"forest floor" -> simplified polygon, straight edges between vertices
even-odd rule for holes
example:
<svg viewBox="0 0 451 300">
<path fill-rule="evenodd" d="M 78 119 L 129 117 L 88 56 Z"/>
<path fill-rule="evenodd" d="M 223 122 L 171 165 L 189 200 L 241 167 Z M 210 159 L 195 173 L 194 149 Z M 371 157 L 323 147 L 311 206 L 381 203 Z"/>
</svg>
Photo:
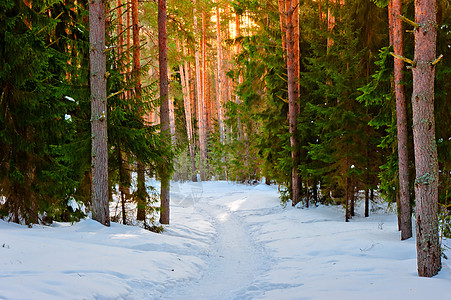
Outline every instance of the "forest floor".
<svg viewBox="0 0 451 300">
<path fill-rule="evenodd" d="M 356 216 L 348 223 L 344 223 L 344 209 L 334 206 L 315 206 L 308 208 L 281 207 L 276 186 L 234 184 L 225 182 L 175 183 L 171 183 L 171 225 L 166 226 L 164 234 L 158 234 L 132 226 L 126 226 L 114 223 L 108 229 L 89 219 L 73 224 L 56 222 L 51 226 L 36 225 L 32 228 L 0 221 L 0 299 L 347 299 L 424 299 L 428 297 L 450 299 L 451 263 L 444 259 L 442 271 L 432 279 L 416 277 L 415 239 L 400 242 L 395 215 L 384 204 L 373 203 L 370 218 L 363 217 L 359 205 Z"/>
</svg>

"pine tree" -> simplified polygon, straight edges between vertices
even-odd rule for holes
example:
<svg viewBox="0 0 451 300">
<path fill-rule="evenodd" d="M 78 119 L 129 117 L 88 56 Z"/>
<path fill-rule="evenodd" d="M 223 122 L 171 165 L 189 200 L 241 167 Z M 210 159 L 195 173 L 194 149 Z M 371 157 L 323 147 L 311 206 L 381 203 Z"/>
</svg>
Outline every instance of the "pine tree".
<svg viewBox="0 0 451 300">
<path fill-rule="evenodd" d="M 441 268 L 441 256 L 438 235 L 437 205 L 438 201 L 438 170 L 437 149 L 435 137 L 434 94 L 436 47 L 437 32 L 436 13 L 436 0 L 420 1 L 416 0 L 415 5 L 415 55 L 413 69 L 413 91 L 412 95 L 413 127 L 416 177 L 415 181 L 417 257 L 418 271 L 419 276 L 430 277 L 436 275 Z"/>
<path fill-rule="evenodd" d="M 158 28 L 159 54 L 160 88 L 160 99 L 161 103 L 160 109 L 161 127 L 161 131 L 166 141 L 170 140 L 169 135 L 170 135 L 169 128 L 170 127 L 169 120 L 168 86 L 167 59 L 167 25 L 166 4 L 166 0 L 158 0 Z M 161 190 L 160 196 L 161 200 L 160 215 L 160 223 L 165 224 L 169 224 L 170 209 L 169 202 L 169 184 L 170 176 L 169 167 L 161 164 L 160 168 Z"/>
<path fill-rule="evenodd" d="M 93 210 L 93 219 L 109 227 L 109 209 L 108 186 L 108 154 L 107 131 L 107 114 L 106 81 L 106 66 L 105 43 L 105 5 L 103 0 L 89 1 L 90 39 L 90 44 L 91 48 L 90 57 L 90 65 L 91 75 L 90 79 L 91 91 L 91 128 L 92 150 L 91 154 L 92 160 L 92 186 L 91 190 Z"/>
</svg>

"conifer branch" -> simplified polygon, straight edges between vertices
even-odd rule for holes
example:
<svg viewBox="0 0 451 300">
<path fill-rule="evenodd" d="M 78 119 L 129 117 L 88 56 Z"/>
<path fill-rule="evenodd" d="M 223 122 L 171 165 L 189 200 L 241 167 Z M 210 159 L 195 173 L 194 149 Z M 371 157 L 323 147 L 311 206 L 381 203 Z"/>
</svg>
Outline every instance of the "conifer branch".
<svg viewBox="0 0 451 300">
<path fill-rule="evenodd" d="M 277 97 L 283 101 L 283 102 L 288 103 L 288 100 L 283 98 L 278 95 L 276 95 Z"/>
<path fill-rule="evenodd" d="M 392 52 L 389 53 L 394 57 L 402 60 L 407 63 L 408 63 L 413 67 L 417 66 L 415 65 L 417 64 L 413 61 L 407 58 L 396 54 Z"/>
<path fill-rule="evenodd" d="M 411 20 L 407 18 L 402 15 L 399 15 L 398 18 L 399 18 L 403 21 L 409 24 L 410 25 L 411 25 L 416 29 L 420 27 L 420 25 Z"/>
<path fill-rule="evenodd" d="M 438 58 L 434 60 L 431 64 L 434 66 L 439 62 L 442 60 L 443 56 L 443 54 L 441 54 Z"/>
<path fill-rule="evenodd" d="M 109 95 L 107 98 L 108 99 L 117 95 L 125 91 L 123 90 L 125 89 L 122 89 L 118 91 Z"/>
</svg>

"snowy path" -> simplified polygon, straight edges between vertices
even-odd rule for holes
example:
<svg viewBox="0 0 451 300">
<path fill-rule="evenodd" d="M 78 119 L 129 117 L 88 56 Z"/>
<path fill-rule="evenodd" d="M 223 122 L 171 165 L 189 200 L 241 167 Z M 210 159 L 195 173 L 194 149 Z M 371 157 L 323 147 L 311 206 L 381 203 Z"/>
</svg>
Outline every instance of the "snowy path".
<svg viewBox="0 0 451 300">
<path fill-rule="evenodd" d="M 421 300 L 432 298 L 450 300 L 451 270 L 449 261 L 444 259 L 442 271 L 433 278 L 418 278 L 416 270 L 415 239 L 400 241 L 395 215 L 382 207 L 374 207 L 369 218 L 364 218 L 360 210 L 348 224 L 343 221 L 343 208 L 335 206 L 321 206 L 304 209 L 280 206 L 276 187 L 262 184 L 254 186 L 217 182 L 171 184 L 171 223 L 161 235 L 136 227 L 113 223 L 107 228 L 88 218 L 76 224 L 56 223 L 51 227 L 35 225 L 30 227 L 0 221 L 0 299 L 12 300 L 109 299 L 229 300 L 265 299 L 270 300 L 321 300 L 325 299 L 352 300 L 408 299 Z M 449 240 L 445 239 L 445 245 L 451 246 Z"/>
<path fill-rule="evenodd" d="M 211 199 L 202 199 L 195 207 L 199 213 L 208 215 L 217 233 L 215 240 L 211 247 L 209 258 L 208 268 L 200 279 L 165 296 L 165 299 L 234 299 L 241 298 L 248 289 L 257 275 L 268 269 L 266 256 L 261 245 L 257 245 L 243 224 L 243 222 L 236 214 L 226 207 L 210 204 Z"/>
</svg>

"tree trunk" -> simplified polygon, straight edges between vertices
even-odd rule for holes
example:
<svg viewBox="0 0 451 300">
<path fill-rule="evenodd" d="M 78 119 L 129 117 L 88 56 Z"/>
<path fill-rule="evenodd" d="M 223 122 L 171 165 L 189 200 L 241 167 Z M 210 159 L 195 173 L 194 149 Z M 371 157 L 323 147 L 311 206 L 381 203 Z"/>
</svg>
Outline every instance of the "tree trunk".
<svg viewBox="0 0 451 300">
<path fill-rule="evenodd" d="M 296 68 L 294 42 L 293 10 L 292 0 L 286 0 L 285 5 L 287 20 L 286 32 L 287 50 L 287 62 L 288 84 L 288 94 L 289 116 L 288 114 L 289 124 L 290 142 L 293 166 L 292 169 L 292 205 L 295 206 L 300 200 L 300 192 L 299 194 L 300 187 L 298 166 L 299 164 L 299 152 L 297 149 L 297 114 L 298 110 L 297 105 L 297 82 L 295 70 Z"/>
<path fill-rule="evenodd" d="M 396 101 L 397 121 L 398 155 L 399 179 L 399 192 L 401 241 L 412 237 L 412 230 L 411 209 L 409 191 L 408 145 L 407 118 L 407 109 L 404 90 L 404 86 L 402 85 L 403 77 L 404 62 L 398 58 L 394 58 L 394 81 Z M 393 24 L 390 24 L 390 32 L 394 36 L 389 40 L 393 41 L 394 52 L 396 55 L 403 56 L 403 44 L 402 21 L 398 18 L 402 13 L 402 0 L 391 0 L 391 11 L 389 11 Z"/>
<path fill-rule="evenodd" d="M 90 77 L 91 99 L 91 133 L 92 150 L 91 152 L 92 168 L 91 199 L 93 207 L 92 214 L 93 219 L 106 226 L 110 226 L 109 213 L 108 190 L 108 152 L 107 129 L 107 109 L 106 86 L 106 68 L 105 41 L 105 3 L 101 0 L 94 0 L 89 2 L 89 23 L 90 29 L 89 33 L 90 47 Z"/>
<path fill-rule="evenodd" d="M 126 11 L 127 9 L 126 16 L 126 68 L 127 74 L 126 79 L 130 79 L 131 70 L 130 69 L 130 54 L 131 36 L 130 32 L 131 20 L 131 4 L 129 0 L 126 0 Z M 129 99 L 131 98 L 131 90 L 127 90 L 126 96 L 128 100 Z"/>
<path fill-rule="evenodd" d="M 432 63 L 436 58 L 436 39 L 437 35 L 436 10 L 436 0 L 415 0 L 415 23 L 420 25 L 415 31 L 415 55 L 414 60 L 416 65 L 413 69 L 413 89 L 412 98 L 414 147 L 416 175 L 415 184 L 416 206 L 416 232 L 418 275 L 424 277 L 431 277 L 437 274 L 441 267 L 441 252 L 438 234 L 438 169 L 437 152 L 435 136 L 434 103 L 434 89 L 435 67 Z"/>
<path fill-rule="evenodd" d="M 202 104 L 201 113 L 201 120 L 202 118 L 201 127 L 202 132 L 201 148 L 200 146 L 202 160 L 204 163 L 202 170 L 201 177 L 202 181 L 206 180 L 207 158 L 207 97 L 207 87 L 206 76 L 207 72 L 206 61 L 206 14 L 204 9 L 202 15 L 202 76 L 202 99 L 201 106 Z"/>
<path fill-rule="evenodd" d="M 235 55 L 237 56 L 240 54 L 241 50 L 241 44 L 238 38 L 241 36 L 240 16 L 235 12 Z M 241 102 L 238 92 L 239 87 L 243 81 L 243 78 L 241 73 L 239 69 L 238 72 L 238 80 L 235 85 L 235 102 L 238 104 L 242 103 Z M 238 133 L 237 131 L 238 140 L 242 141 L 243 137 L 243 128 L 239 114 L 238 113 L 237 119 L 237 123 Z"/>
<path fill-rule="evenodd" d="M 140 52 L 139 23 L 138 0 L 131 0 L 132 33 L 133 43 L 133 77 L 135 85 L 135 94 L 136 98 L 141 99 L 141 75 Z M 137 191 L 136 195 L 137 205 L 137 219 L 145 222 L 146 214 L 146 208 L 147 204 L 146 201 L 145 176 L 145 171 L 144 166 L 141 162 L 137 162 Z"/>
<path fill-rule="evenodd" d="M 282 45 L 284 56 L 286 55 L 286 18 L 285 5 L 284 0 L 278 0 L 279 16 L 280 26 L 282 34 Z"/>
<path fill-rule="evenodd" d="M 187 132 L 188 143 L 190 156 L 191 166 L 191 175 L 192 173 L 191 179 L 193 182 L 197 182 L 195 161 L 194 144 L 193 135 L 192 120 L 191 95 L 189 80 L 189 73 L 188 62 L 185 60 L 184 64 L 179 65 L 183 96 L 184 102 L 185 115 Z M 183 54 L 186 55 L 185 51 L 185 47 L 183 47 Z"/>
<path fill-rule="evenodd" d="M 200 169 L 201 180 L 204 180 L 204 162 L 202 153 L 203 153 L 204 138 L 203 133 L 203 113 L 202 109 L 203 105 L 202 84 L 202 75 L 200 63 L 199 45 L 195 41 L 195 64 L 196 80 L 197 102 L 197 123 L 199 139 L 200 157 L 199 169 Z M 199 32 L 196 6 L 193 10 L 194 20 L 194 29 L 195 33 Z M 197 3 L 194 3 L 195 7 Z"/>
<path fill-rule="evenodd" d="M 293 4 L 295 7 L 293 12 L 293 16 L 294 38 L 294 44 L 295 62 L 295 66 L 296 90 L 296 99 L 298 99 L 300 95 L 300 40 L 300 35 L 299 14 L 299 0 L 295 0 Z M 299 110 L 301 106 L 297 105 L 298 112 L 296 113 L 300 114 Z"/>
<path fill-rule="evenodd" d="M 166 4 L 166 0 L 158 0 L 158 24 L 159 56 L 160 90 L 161 107 L 160 105 L 160 115 L 161 131 L 166 141 L 169 140 L 170 128 L 169 120 L 168 85 L 168 76 L 167 53 L 167 23 Z M 169 224 L 170 217 L 169 194 L 169 173 L 168 166 L 161 166 L 161 172 L 160 176 L 161 180 L 160 205 L 160 224 Z"/>
<path fill-rule="evenodd" d="M 349 222 L 351 215 L 350 217 L 349 193 L 349 179 L 348 175 L 346 175 L 345 186 L 345 222 Z"/>
<path fill-rule="evenodd" d="M 365 217 L 369 217 L 369 190 L 367 187 L 365 190 L 365 200 L 364 215 Z"/>
<path fill-rule="evenodd" d="M 123 49 L 122 50 L 124 41 L 122 30 L 123 32 L 123 19 L 122 4 L 122 0 L 117 0 L 117 28 L 118 46 L 117 51 L 119 59 L 120 59 L 120 54 L 122 53 Z"/>
<path fill-rule="evenodd" d="M 130 177 L 127 168 L 127 164 L 124 160 L 124 155 L 120 148 L 119 148 L 117 152 L 118 157 L 117 158 L 119 161 L 119 189 L 121 200 L 122 220 L 122 224 L 127 224 L 126 211 L 126 203 L 129 196 Z"/>
<path fill-rule="evenodd" d="M 327 39 L 327 50 L 329 50 L 329 48 L 333 46 L 334 42 L 333 38 L 331 37 L 333 29 L 335 26 L 335 17 L 333 12 L 329 6 L 328 11 L 328 29 L 329 33 Z M 331 0 L 330 3 L 335 4 L 336 2 L 336 0 Z"/>
<path fill-rule="evenodd" d="M 223 93 L 223 77 L 224 69 L 223 71 L 222 48 L 221 30 L 220 21 L 220 16 L 219 5 L 216 10 L 216 14 L 217 36 L 217 68 L 218 72 L 217 79 L 217 92 L 218 116 L 218 120 L 220 140 L 221 144 L 224 144 L 225 140 L 224 138 L 225 134 L 224 122 Z"/>
</svg>

